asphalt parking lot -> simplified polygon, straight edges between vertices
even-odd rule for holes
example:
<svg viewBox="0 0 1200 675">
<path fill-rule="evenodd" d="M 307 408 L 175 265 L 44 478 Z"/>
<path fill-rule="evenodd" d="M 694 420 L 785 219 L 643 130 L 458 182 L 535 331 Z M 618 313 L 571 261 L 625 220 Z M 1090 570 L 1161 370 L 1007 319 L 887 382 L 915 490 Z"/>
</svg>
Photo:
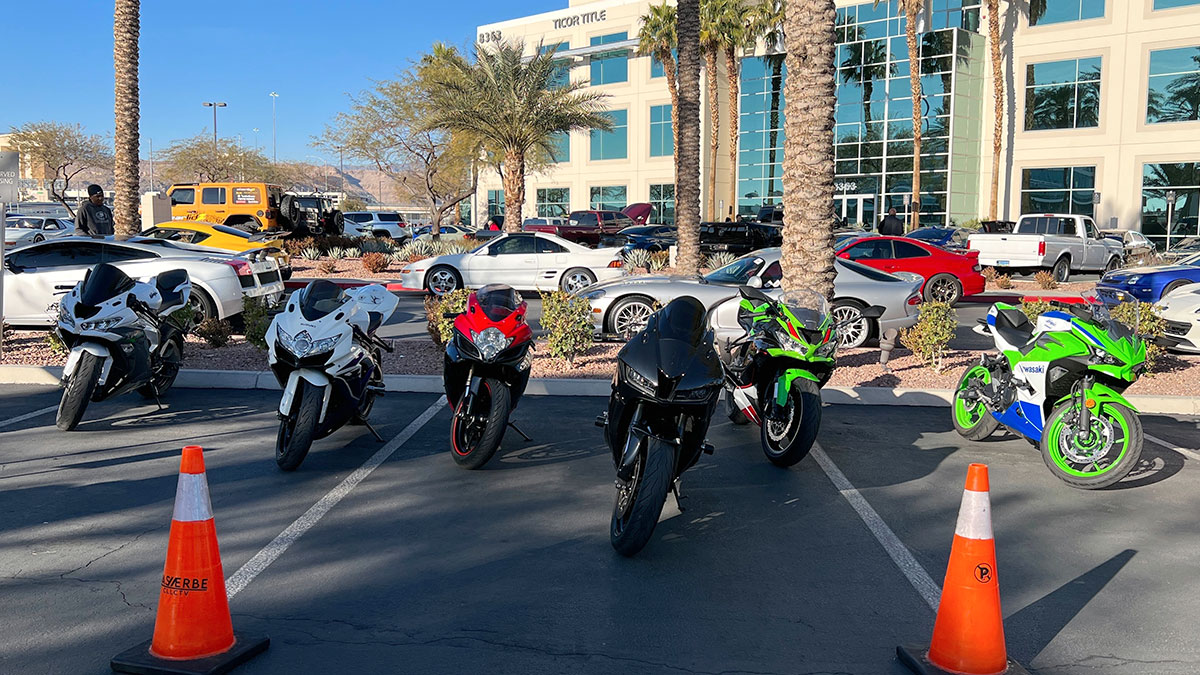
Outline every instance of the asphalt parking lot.
<svg viewBox="0 0 1200 675">
<path fill-rule="evenodd" d="M 934 616 L 921 574 L 941 585 L 967 464 L 988 462 L 1009 653 L 1037 673 L 1196 673 L 1200 668 L 1196 514 L 1200 509 L 1196 450 L 1200 419 L 1144 418 L 1147 432 L 1184 452 L 1147 443 L 1143 466 L 1114 489 L 1086 493 L 1059 484 L 1026 441 L 1001 436 L 973 445 L 955 435 L 945 408 L 826 407 L 818 451 L 791 470 L 775 469 L 760 454 L 757 431 L 717 420 L 709 437 L 718 450 L 684 476 L 684 513 L 669 505 L 650 545 L 635 559 L 620 558 L 609 547 L 607 529 L 613 494 L 611 461 L 592 422 L 604 399 L 529 397 L 514 415 L 533 443 L 509 433 L 499 456 L 481 472 L 462 471 L 447 455 L 449 414 L 433 395 L 392 394 L 378 403 L 372 419 L 388 443 L 380 444 L 361 427 L 348 427 L 317 444 L 298 473 L 284 474 L 273 465 L 277 392 L 175 389 L 160 411 L 132 396 L 94 405 L 77 431 L 66 435 L 53 428 L 54 388 L 7 386 L 0 396 L 0 671 L 18 673 L 104 673 L 112 655 L 151 636 L 182 444 L 203 445 L 227 579 L 324 497 L 343 497 L 266 565 L 238 575 L 239 590 L 230 601 L 236 629 L 269 633 L 272 648 L 237 672 L 609 673 L 902 673 L 893 656 L 896 644 L 928 641 Z M 907 550 L 920 568 L 904 572 L 892 559 Z M 360 469 L 382 450 L 392 453 L 364 478 Z M 875 515 L 864 518 L 851 504 L 860 497 Z M 347 492 L 336 489 L 347 477 L 362 479 Z"/>
</svg>

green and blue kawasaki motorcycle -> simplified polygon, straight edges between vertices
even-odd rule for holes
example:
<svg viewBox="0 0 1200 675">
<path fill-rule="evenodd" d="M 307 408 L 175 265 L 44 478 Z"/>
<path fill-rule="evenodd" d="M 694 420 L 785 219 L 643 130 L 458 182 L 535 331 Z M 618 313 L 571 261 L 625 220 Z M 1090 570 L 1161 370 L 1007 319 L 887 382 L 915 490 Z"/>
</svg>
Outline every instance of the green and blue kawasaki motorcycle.
<svg viewBox="0 0 1200 675">
<path fill-rule="evenodd" d="M 969 367 L 960 378 L 953 401 L 953 422 L 958 433 L 971 440 L 982 440 L 1002 425 L 1039 446 L 1044 461 L 1054 475 L 1071 486 L 1083 489 L 1104 488 L 1121 480 L 1137 465 L 1143 446 L 1143 431 L 1136 409 L 1121 395 L 1144 372 L 1147 346 L 1144 340 L 1123 324 L 1112 319 L 1102 303 L 1071 304 L 1042 314 L 1034 325 L 1019 308 L 1001 303 L 994 304 L 976 331 L 992 337 L 1000 354 L 984 354 L 979 364 Z"/>
<path fill-rule="evenodd" d="M 738 323 L 746 333 L 727 345 L 728 353 L 722 360 L 725 370 L 725 393 L 730 419 L 737 425 L 752 421 L 760 426 L 763 450 L 769 460 L 777 466 L 789 467 L 802 460 L 810 451 L 818 433 L 821 419 L 821 388 L 828 382 L 834 370 L 839 325 L 834 323 L 826 299 L 813 291 L 790 291 L 773 298 L 757 288 L 747 286 L 739 289 Z M 864 309 L 860 316 L 872 319 L 880 317 L 885 309 L 877 306 Z"/>
</svg>

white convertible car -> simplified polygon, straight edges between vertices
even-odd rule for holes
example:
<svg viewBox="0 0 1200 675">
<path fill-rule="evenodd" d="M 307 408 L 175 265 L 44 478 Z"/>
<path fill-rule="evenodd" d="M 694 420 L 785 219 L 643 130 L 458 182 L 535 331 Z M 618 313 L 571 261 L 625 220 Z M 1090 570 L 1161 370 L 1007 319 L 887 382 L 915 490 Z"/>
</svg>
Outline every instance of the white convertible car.
<svg viewBox="0 0 1200 675">
<path fill-rule="evenodd" d="M 213 250 L 165 240 L 137 238 L 125 242 L 73 236 L 29 245 L 5 255 L 4 311 L 6 322 L 21 326 L 45 326 L 54 323 L 54 309 L 60 298 L 82 280 L 89 269 L 100 263 L 111 263 L 135 279 L 147 279 L 167 270 L 182 269 L 187 271 L 192 284 L 191 304 L 199 321 L 206 317 L 229 318 L 242 312 L 244 296 L 261 297 L 272 303 L 282 296 L 284 288 L 276 261 L 264 256 L 230 255 Z"/>
<path fill-rule="evenodd" d="M 1156 305 L 1165 321 L 1164 336 L 1167 341 L 1173 343 L 1171 349 L 1192 353 L 1200 353 L 1200 283 L 1182 286 L 1163 297 Z"/>
<path fill-rule="evenodd" d="M 403 290 L 427 291 L 441 295 L 460 288 L 478 288 L 491 283 L 503 283 L 520 290 L 561 290 L 575 292 L 596 282 L 620 277 L 624 272 L 619 248 L 592 249 L 546 233 L 524 232 L 504 234 L 483 244 L 470 252 L 432 257 L 406 265 L 401 272 Z"/>
</svg>

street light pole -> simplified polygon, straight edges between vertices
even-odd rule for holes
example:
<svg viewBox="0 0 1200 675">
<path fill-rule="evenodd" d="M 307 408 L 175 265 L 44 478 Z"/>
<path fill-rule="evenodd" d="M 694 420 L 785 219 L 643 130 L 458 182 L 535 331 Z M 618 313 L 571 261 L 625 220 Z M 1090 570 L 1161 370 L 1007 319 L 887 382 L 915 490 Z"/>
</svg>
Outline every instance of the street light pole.
<svg viewBox="0 0 1200 675">
<path fill-rule="evenodd" d="M 204 102 L 201 104 L 205 107 L 211 107 L 213 110 L 213 144 L 214 156 L 217 152 L 217 140 L 218 136 L 217 131 L 217 108 L 226 107 L 228 103 L 222 102 Z"/>
<path fill-rule="evenodd" d="M 277 152 L 276 119 L 276 99 L 280 95 L 273 91 L 269 95 L 272 99 L 272 149 L 273 155 L 272 162 L 277 164 Z"/>
<path fill-rule="evenodd" d="M 152 138 L 147 137 L 149 148 L 149 162 L 150 184 L 150 190 L 151 192 L 155 191 L 154 186 L 154 170 L 153 143 Z"/>
<path fill-rule="evenodd" d="M 344 169 L 343 146 L 338 146 L 339 154 L 339 192 L 344 194 Z"/>
<path fill-rule="evenodd" d="M 255 135 L 255 144 L 254 146 L 256 153 L 259 148 L 258 135 L 259 129 L 256 127 L 252 129 L 252 130 Z"/>
</svg>

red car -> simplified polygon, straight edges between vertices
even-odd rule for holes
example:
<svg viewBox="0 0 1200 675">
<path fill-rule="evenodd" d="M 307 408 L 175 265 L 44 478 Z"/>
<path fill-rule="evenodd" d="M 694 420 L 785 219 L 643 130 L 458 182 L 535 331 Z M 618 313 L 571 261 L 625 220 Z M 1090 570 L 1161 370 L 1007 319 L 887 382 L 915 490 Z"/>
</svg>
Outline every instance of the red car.
<svg viewBox="0 0 1200 675">
<path fill-rule="evenodd" d="M 849 259 L 886 272 L 913 272 L 924 278 L 923 292 L 925 300 L 946 302 L 953 305 L 962 297 L 984 292 L 985 283 L 978 260 L 979 252 L 973 250 L 957 253 L 913 239 L 891 236 L 867 236 L 846 241 L 837 251 L 838 257 Z"/>
</svg>

